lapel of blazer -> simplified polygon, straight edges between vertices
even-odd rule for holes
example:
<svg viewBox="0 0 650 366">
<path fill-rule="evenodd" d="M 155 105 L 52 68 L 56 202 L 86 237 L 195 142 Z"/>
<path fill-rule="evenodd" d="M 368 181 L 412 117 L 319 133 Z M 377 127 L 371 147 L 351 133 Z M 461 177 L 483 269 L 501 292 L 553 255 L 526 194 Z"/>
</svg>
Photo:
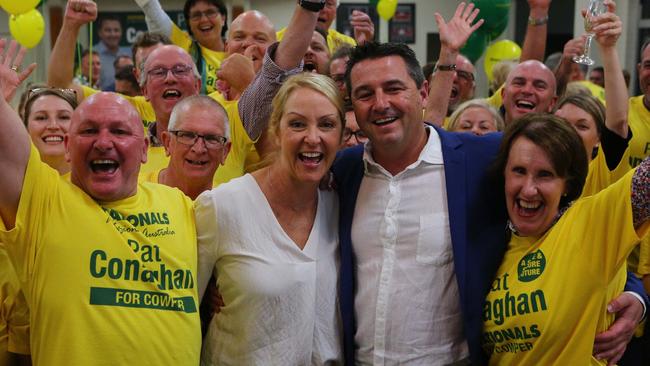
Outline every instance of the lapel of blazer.
<svg viewBox="0 0 650 366">
<path fill-rule="evenodd" d="M 467 241 L 466 232 L 467 226 L 466 205 L 466 158 L 464 152 L 459 149 L 462 145 L 462 141 L 452 134 L 435 127 L 440 137 L 444 162 L 445 178 L 445 184 L 447 192 L 447 200 L 449 215 L 450 231 L 454 256 L 455 271 L 461 297 L 461 301 L 467 298 L 466 294 L 467 288 Z"/>
</svg>

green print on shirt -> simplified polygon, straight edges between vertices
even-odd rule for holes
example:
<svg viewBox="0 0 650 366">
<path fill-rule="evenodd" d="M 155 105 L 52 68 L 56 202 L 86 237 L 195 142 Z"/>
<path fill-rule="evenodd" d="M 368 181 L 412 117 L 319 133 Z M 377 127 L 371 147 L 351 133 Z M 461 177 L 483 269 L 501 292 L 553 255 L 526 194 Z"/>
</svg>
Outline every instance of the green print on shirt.
<svg viewBox="0 0 650 366">
<path fill-rule="evenodd" d="M 160 225 L 158 224 L 168 225 L 170 224 L 169 215 L 165 212 L 149 212 L 130 214 L 126 216 L 115 210 L 111 209 L 101 208 L 106 212 L 107 212 L 112 219 L 118 221 L 128 221 L 131 225 L 135 227 L 151 225 Z"/>
<path fill-rule="evenodd" d="M 492 301 L 486 300 L 484 304 L 484 312 L 483 317 L 484 321 L 493 320 L 495 324 L 500 325 L 504 323 L 505 319 L 512 316 L 528 314 L 547 310 L 547 306 L 543 290 L 537 290 L 529 293 L 523 293 L 516 295 L 511 295 L 508 290 L 503 296 Z"/>
<path fill-rule="evenodd" d="M 519 281 L 524 282 L 530 282 L 534 280 L 540 276 L 543 272 L 545 268 L 546 262 L 545 256 L 541 250 L 537 250 L 524 256 L 520 261 L 518 267 L 518 277 Z"/>
<path fill-rule="evenodd" d="M 97 287 L 91 287 L 90 300 L 90 304 L 95 305 L 118 306 L 125 307 L 146 308 L 164 310 L 181 311 L 187 313 L 196 313 L 196 304 L 192 296 L 180 297 L 172 297 L 165 293 L 120 289 Z"/>
</svg>

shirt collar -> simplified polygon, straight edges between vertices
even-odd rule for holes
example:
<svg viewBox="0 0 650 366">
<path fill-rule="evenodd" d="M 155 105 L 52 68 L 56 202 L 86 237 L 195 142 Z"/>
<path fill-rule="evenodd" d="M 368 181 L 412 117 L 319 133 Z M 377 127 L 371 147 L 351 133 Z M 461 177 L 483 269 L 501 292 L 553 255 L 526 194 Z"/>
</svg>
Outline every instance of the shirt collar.
<svg viewBox="0 0 650 366">
<path fill-rule="evenodd" d="M 427 125 L 426 124 L 425 129 L 428 136 L 427 142 L 421 152 L 417 160 L 406 168 L 405 170 L 413 168 L 424 162 L 433 165 L 440 165 L 444 164 L 440 137 L 435 129 Z M 373 167 L 382 171 L 386 171 L 381 165 L 376 162 L 372 156 L 372 144 L 369 140 L 364 146 L 363 160 L 366 172 L 368 172 L 369 167 Z"/>
</svg>

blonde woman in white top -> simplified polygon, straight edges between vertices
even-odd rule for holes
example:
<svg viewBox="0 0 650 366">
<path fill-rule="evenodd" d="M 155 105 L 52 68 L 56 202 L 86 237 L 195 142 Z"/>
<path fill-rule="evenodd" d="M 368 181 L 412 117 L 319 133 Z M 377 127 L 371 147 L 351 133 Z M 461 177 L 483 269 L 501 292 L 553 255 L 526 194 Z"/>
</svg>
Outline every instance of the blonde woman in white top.
<svg viewBox="0 0 650 366">
<path fill-rule="evenodd" d="M 344 109 L 335 84 L 327 77 L 306 73 L 289 78 L 274 98 L 269 130 L 270 136 L 276 140 L 278 147 L 277 154 L 269 166 L 220 186 L 199 196 L 196 202 L 197 229 L 199 233 L 199 291 L 202 296 L 210 276 L 214 275 L 225 304 L 212 320 L 203 346 L 202 364 L 265 365 L 320 365 L 341 363 L 341 347 L 337 298 L 338 258 L 338 206 L 335 193 L 318 190 L 318 184 L 331 167 L 342 138 Z"/>
</svg>

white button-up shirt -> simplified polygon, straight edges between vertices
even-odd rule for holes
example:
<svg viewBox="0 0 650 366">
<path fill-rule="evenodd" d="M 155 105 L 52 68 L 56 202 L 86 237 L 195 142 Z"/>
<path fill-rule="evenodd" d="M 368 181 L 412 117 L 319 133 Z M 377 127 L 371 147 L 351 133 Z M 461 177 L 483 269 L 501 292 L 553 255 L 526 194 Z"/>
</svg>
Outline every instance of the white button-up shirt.
<svg viewBox="0 0 650 366">
<path fill-rule="evenodd" d="M 371 157 L 371 143 L 366 144 L 364 155 L 365 173 L 359 190 L 352 227 L 352 239 L 354 252 L 357 259 L 357 292 L 355 298 L 355 311 L 357 322 L 355 341 L 359 346 L 356 363 L 379 365 L 446 365 L 468 359 L 469 353 L 463 334 L 459 292 L 455 275 L 450 233 L 444 170 L 440 138 L 433 128 L 428 128 L 429 138 L 417 161 L 394 177 Z"/>
</svg>

